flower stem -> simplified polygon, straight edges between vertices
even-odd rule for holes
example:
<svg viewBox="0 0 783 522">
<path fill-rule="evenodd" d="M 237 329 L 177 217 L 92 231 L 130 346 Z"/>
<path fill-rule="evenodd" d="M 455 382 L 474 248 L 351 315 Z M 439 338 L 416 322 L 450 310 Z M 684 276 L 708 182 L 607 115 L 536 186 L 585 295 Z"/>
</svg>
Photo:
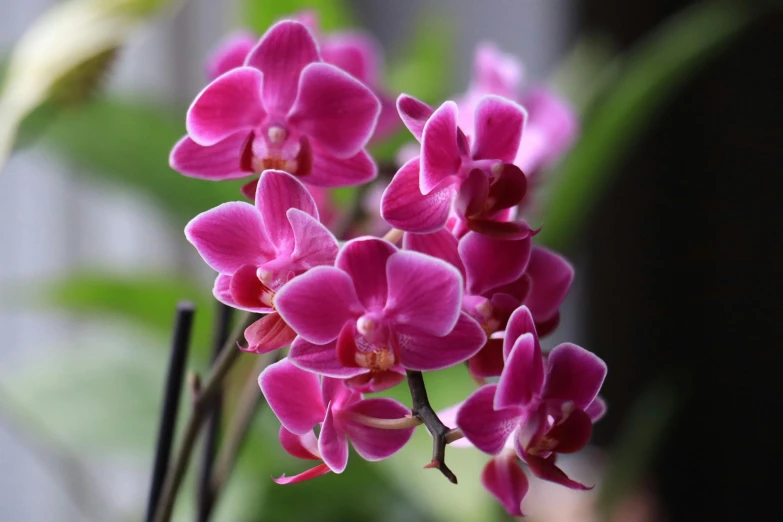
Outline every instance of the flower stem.
<svg viewBox="0 0 783 522">
<path fill-rule="evenodd" d="M 412 400 L 412 412 L 414 416 L 421 420 L 433 437 L 433 448 L 432 461 L 425 468 L 437 468 L 451 482 L 457 485 L 457 478 L 451 470 L 445 465 L 445 450 L 448 435 L 451 430 L 443 424 L 430 405 L 422 373 L 418 371 L 407 370 L 406 372 Z"/>
<path fill-rule="evenodd" d="M 210 399 L 220 388 L 224 379 L 238 358 L 241 352 L 235 345 L 242 337 L 245 329 L 259 318 L 259 314 L 249 313 L 236 326 L 215 362 L 209 374 L 202 384 L 199 395 L 194 402 L 192 411 L 187 423 L 177 456 L 173 465 L 167 470 L 160 499 L 155 510 L 154 522 L 168 522 L 171 517 L 176 497 L 180 486 L 188 467 L 199 432 L 208 412 L 207 406 Z"/>
<path fill-rule="evenodd" d="M 382 429 L 405 429 L 415 427 L 424 424 L 422 420 L 412 415 L 396 419 L 385 419 L 373 417 L 357 413 L 352 413 L 352 419 L 366 426 Z"/>
<path fill-rule="evenodd" d="M 392 227 L 392 229 L 384 235 L 382 239 L 386 240 L 394 244 L 398 243 L 402 239 L 403 235 L 403 231 Z"/>
<path fill-rule="evenodd" d="M 181 393 L 190 340 L 193 318 L 195 310 L 193 304 L 188 302 L 179 302 L 177 307 L 170 359 L 166 381 L 153 469 L 148 499 L 147 512 L 145 520 L 151 522 L 160 497 L 169 463 Z"/>
</svg>

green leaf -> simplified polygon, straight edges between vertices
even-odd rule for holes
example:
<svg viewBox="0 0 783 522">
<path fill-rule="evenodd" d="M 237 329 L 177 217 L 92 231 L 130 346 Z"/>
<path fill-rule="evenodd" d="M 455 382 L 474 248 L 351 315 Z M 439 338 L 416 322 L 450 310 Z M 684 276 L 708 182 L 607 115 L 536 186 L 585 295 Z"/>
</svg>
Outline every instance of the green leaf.
<svg viewBox="0 0 783 522">
<path fill-rule="evenodd" d="M 567 245 L 579 232 L 578 224 L 583 223 L 616 172 L 619 164 L 654 121 L 655 117 L 699 68 L 705 65 L 753 19 L 754 11 L 746 4 L 738 1 L 718 0 L 697 4 L 675 15 L 608 69 L 612 73 L 617 72 L 617 76 L 607 87 L 597 105 L 586 116 L 580 141 L 553 175 L 552 193 L 547 204 L 539 240 L 557 249 Z"/>
<path fill-rule="evenodd" d="M 303 10 L 311 10 L 317 12 L 322 30 L 328 31 L 353 25 L 353 17 L 348 4 L 345 0 L 244 0 L 242 4 L 243 13 L 241 19 L 242 24 L 248 26 L 260 34 L 266 31 L 274 22 Z"/>
<path fill-rule="evenodd" d="M 242 181 L 229 181 L 215 182 L 184 177 L 167 166 L 170 149 L 184 134 L 184 112 L 124 100 L 101 99 L 62 113 L 49 127 L 44 136 L 44 142 L 81 167 L 76 173 L 94 180 L 104 179 L 134 190 L 150 198 L 169 214 L 175 226 L 182 226 L 199 213 L 226 201 L 243 199 L 239 191 Z"/>
<path fill-rule="evenodd" d="M 187 280 L 163 274 L 142 276 L 127 276 L 85 273 L 72 275 L 65 278 L 44 284 L 39 298 L 47 305 L 53 305 L 87 317 L 102 315 L 119 317 L 165 339 L 169 338 L 173 323 L 176 304 L 182 300 L 191 301 L 196 307 L 192 337 L 192 351 L 204 358 L 208 352 L 215 301 L 208 290 Z"/>
<path fill-rule="evenodd" d="M 15 142 L 17 130 L 29 113 L 48 100 L 64 103 L 80 102 L 92 95 L 116 56 L 117 51 L 146 18 L 167 4 L 173 4 L 173 0 L 71 0 L 55 4 L 40 17 L 24 34 L 12 51 L 0 93 L 0 168 L 4 164 Z"/>
</svg>

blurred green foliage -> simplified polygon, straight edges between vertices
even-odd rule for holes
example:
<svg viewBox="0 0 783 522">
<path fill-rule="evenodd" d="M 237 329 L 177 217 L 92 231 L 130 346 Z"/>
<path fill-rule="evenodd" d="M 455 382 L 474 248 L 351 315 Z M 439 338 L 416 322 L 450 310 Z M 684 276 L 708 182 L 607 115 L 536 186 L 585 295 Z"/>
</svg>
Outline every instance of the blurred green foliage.
<svg viewBox="0 0 783 522">
<path fill-rule="evenodd" d="M 329 31 L 346 27 L 353 25 L 354 21 L 353 13 L 349 6 L 349 2 L 342 0 L 246 0 L 241 3 L 240 19 L 242 24 L 254 30 L 260 34 L 264 32 L 270 25 L 286 16 L 305 10 L 310 10 L 317 13 L 321 29 Z"/>
</svg>

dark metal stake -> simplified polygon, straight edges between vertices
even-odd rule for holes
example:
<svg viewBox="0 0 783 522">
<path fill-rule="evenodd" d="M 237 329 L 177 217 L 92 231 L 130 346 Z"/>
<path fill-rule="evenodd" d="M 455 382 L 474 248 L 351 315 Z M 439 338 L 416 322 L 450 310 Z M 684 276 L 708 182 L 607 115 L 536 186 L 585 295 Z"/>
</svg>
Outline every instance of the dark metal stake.
<svg viewBox="0 0 783 522">
<path fill-rule="evenodd" d="M 207 522 L 214 501 L 210 483 L 220 430 L 222 405 L 222 393 L 218 390 L 206 406 L 207 411 L 212 411 L 208 421 L 206 439 L 204 443 L 202 463 L 197 486 L 197 522 Z M 221 303 L 217 303 L 213 341 L 212 364 L 217 359 L 229 336 L 233 309 Z"/>
<path fill-rule="evenodd" d="M 171 353 L 167 378 L 165 386 L 163 407 L 161 414 L 152 478 L 149 493 L 146 518 L 146 522 L 152 522 L 160 496 L 163 483 L 169 463 L 171 450 L 174 436 L 190 340 L 191 330 L 195 309 L 193 304 L 189 302 L 179 302 L 177 306 Z"/>
</svg>

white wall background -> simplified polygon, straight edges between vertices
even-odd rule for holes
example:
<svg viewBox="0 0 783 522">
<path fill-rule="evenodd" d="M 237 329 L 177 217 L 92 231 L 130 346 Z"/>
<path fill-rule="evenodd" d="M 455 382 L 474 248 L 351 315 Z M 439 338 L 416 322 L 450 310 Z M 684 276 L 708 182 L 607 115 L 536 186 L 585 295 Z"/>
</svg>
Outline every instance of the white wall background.
<svg viewBox="0 0 783 522">
<path fill-rule="evenodd" d="M 140 513 L 146 497 L 148 462 L 125 462 L 78 454 L 78 465 L 55 459 L 42 450 L 41 441 L 28 438 L 25 420 L 11 415 L 2 383 L 35 358 L 45 358 L 55 350 L 121 342 L 103 325 L 91 322 L 77 322 L 56 314 L 19 309 L 12 302 L 39 281 L 69 273 L 75 269 L 136 270 L 173 267 L 180 258 L 171 246 L 177 243 L 166 230 L 159 228 L 160 215 L 133 195 L 111 187 L 93 187 L 79 180 L 58 159 L 35 147 L 15 155 L 0 175 L 0 522 L 78 521 L 132 519 L 133 512 Z M 405 0 L 355 1 L 361 19 L 385 44 L 398 45 L 420 9 L 446 13 L 457 25 L 458 42 L 454 52 L 463 67 L 458 71 L 453 92 L 459 92 L 467 82 L 474 43 L 489 38 L 525 60 L 528 78 L 538 78 L 549 72 L 563 50 L 570 26 L 571 0 Z M 175 18 L 160 20 L 136 36 L 124 52 L 109 84 L 112 90 L 125 93 L 153 93 L 166 99 L 188 99 L 202 87 L 202 59 L 215 42 L 234 24 L 236 9 L 235 1 L 191 0 Z M 4 54 L 32 21 L 55 0 L 0 0 L 0 55 Z M 67 493 L 92 499 L 86 515 L 74 506 Z M 90 491 L 90 480 L 97 481 L 108 498 L 94 499 L 95 491 Z M 58 480 L 64 476 L 69 479 L 65 488 Z M 87 466 L 87 478 L 80 469 Z"/>
</svg>

